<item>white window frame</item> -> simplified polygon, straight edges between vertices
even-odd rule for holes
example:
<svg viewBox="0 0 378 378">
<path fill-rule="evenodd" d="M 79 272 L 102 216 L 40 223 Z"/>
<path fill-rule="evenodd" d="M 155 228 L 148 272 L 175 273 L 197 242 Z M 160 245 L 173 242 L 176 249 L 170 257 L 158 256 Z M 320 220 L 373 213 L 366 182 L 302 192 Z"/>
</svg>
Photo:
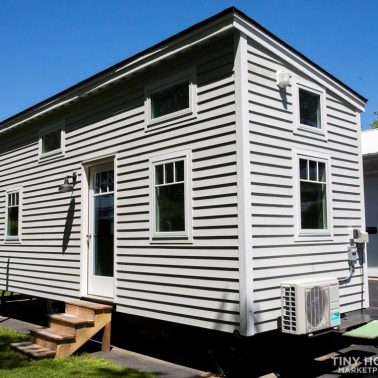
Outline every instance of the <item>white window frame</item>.
<svg viewBox="0 0 378 378">
<path fill-rule="evenodd" d="M 59 157 L 64 156 L 65 152 L 65 121 L 59 121 L 41 129 L 39 135 L 39 160 L 42 161 L 46 159 L 56 158 Z M 62 131 L 61 132 L 61 144 L 60 148 L 43 154 L 42 149 L 43 137 L 47 135 L 56 131 L 58 130 Z"/>
<path fill-rule="evenodd" d="M 145 87 L 145 130 L 153 129 L 153 125 L 159 125 L 163 123 L 166 125 L 194 118 L 197 116 L 197 93 L 196 74 L 196 70 L 193 68 L 155 82 Z M 189 107 L 178 111 L 174 112 L 155 118 L 151 118 L 151 95 L 155 92 L 180 83 L 185 81 L 189 81 Z"/>
<path fill-rule="evenodd" d="M 192 192 L 192 173 L 191 150 L 186 149 L 184 150 L 178 150 L 169 152 L 162 154 L 152 155 L 149 160 L 150 166 L 150 242 L 162 242 L 167 243 L 172 242 L 192 242 Z M 178 160 L 184 160 L 184 197 L 185 202 L 184 206 L 185 212 L 185 231 L 165 232 L 156 232 L 156 213 L 155 182 L 155 165 L 170 163 Z"/>
<path fill-rule="evenodd" d="M 331 184 L 332 186 L 331 177 L 331 159 L 330 155 L 323 152 L 313 150 L 293 149 L 293 160 L 294 196 L 295 218 L 295 241 L 312 241 L 333 240 L 333 236 L 334 232 L 333 228 L 332 193 Z M 321 162 L 325 163 L 326 171 L 326 190 L 327 202 L 326 206 L 327 210 L 327 229 L 301 229 L 301 209 L 300 186 L 300 174 L 299 163 L 300 159 L 304 159 L 308 160 Z"/>
<path fill-rule="evenodd" d="M 7 243 L 21 243 L 22 237 L 22 187 L 20 186 L 14 186 L 16 187 L 11 187 L 6 189 L 5 194 L 6 198 L 5 199 L 5 220 L 4 241 Z M 16 236 L 9 236 L 7 235 L 8 229 L 8 205 L 9 207 L 8 196 L 12 193 L 18 193 L 19 195 L 18 212 L 19 212 L 18 217 L 18 235 Z"/>
<path fill-rule="evenodd" d="M 293 115 L 294 119 L 294 130 L 295 132 L 307 135 L 319 136 L 325 138 L 326 138 L 327 134 L 327 119 L 326 96 L 326 91 L 322 88 L 314 83 L 306 80 L 297 78 L 293 78 L 292 81 Z M 320 128 L 315 127 L 300 123 L 300 106 L 299 91 L 300 89 L 320 96 L 320 117 L 321 119 L 320 124 Z"/>
</svg>

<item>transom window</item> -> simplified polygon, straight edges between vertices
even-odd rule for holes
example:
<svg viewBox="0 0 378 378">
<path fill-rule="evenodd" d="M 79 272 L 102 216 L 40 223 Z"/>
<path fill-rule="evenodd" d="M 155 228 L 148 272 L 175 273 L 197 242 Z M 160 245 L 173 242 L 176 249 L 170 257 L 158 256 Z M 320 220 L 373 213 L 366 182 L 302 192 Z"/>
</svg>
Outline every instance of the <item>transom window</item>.
<svg viewBox="0 0 378 378">
<path fill-rule="evenodd" d="M 112 169 L 113 170 L 109 170 L 98 172 L 96 172 L 94 178 L 94 194 L 102 194 L 112 192 L 114 191 L 114 170 Z"/>
<path fill-rule="evenodd" d="M 321 99 L 319 94 L 305 90 L 300 88 L 299 91 L 299 96 L 300 118 L 300 124 L 317 128 L 321 128 L 321 105 L 320 101 Z"/>
<path fill-rule="evenodd" d="M 171 232 L 169 233 L 185 232 L 186 228 L 185 199 L 185 163 L 183 159 L 155 165 L 154 173 L 155 177 L 154 181 L 155 209 L 155 232 L 158 233 Z"/>
<path fill-rule="evenodd" d="M 183 82 L 173 85 L 151 92 L 150 98 L 151 104 L 151 119 L 155 119 L 169 114 L 177 112 L 184 109 L 188 109 L 190 106 L 190 97 L 189 93 L 190 89 L 190 83 L 188 79 Z"/>
<path fill-rule="evenodd" d="M 18 190 L 16 191 L 11 191 L 7 193 L 7 218 L 6 237 L 9 239 L 18 239 L 20 235 L 20 191 Z"/>
<path fill-rule="evenodd" d="M 328 227 L 327 200 L 327 180 L 326 163 L 321 161 L 301 158 L 299 160 L 300 182 L 300 224 L 302 230 L 326 230 Z"/>
</svg>

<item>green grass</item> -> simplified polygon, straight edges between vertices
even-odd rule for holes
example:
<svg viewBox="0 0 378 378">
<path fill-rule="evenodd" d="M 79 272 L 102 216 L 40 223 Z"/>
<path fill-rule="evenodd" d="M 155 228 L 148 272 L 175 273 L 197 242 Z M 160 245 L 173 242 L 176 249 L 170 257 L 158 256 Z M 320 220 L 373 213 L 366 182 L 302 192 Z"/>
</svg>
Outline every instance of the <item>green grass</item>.
<svg viewBox="0 0 378 378">
<path fill-rule="evenodd" d="M 63 359 L 54 360 L 48 359 L 37 361 L 31 361 L 24 356 L 10 349 L 9 343 L 23 341 L 29 339 L 25 335 L 4 327 L 0 327 L 0 378 L 61 378 L 68 377 L 72 378 L 101 377 L 143 378 L 153 378 L 153 375 L 125 368 L 106 360 L 89 356 L 85 354 L 78 356 L 73 356 Z"/>
<path fill-rule="evenodd" d="M 9 291 L 0 290 L 0 296 L 4 295 L 5 296 L 10 296 L 11 294 L 11 292 Z"/>
</svg>

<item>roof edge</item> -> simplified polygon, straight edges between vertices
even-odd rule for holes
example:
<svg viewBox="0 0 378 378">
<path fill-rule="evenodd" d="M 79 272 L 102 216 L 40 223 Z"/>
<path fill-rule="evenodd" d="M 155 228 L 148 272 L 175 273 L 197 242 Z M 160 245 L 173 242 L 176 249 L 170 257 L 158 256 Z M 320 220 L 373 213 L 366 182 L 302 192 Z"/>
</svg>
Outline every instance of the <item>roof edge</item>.
<svg viewBox="0 0 378 378">
<path fill-rule="evenodd" d="M 366 103 L 369 100 L 363 96 L 359 93 L 350 87 L 323 68 L 300 52 L 290 45 L 278 37 L 263 26 L 254 20 L 249 16 L 235 7 L 232 7 L 233 11 L 240 16 L 245 19 L 254 26 L 259 29 L 270 37 L 277 42 L 308 63 L 340 85 L 348 91 L 352 93 L 362 101 Z"/>
<path fill-rule="evenodd" d="M 331 80 L 335 82 L 345 90 L 351 93 L 361 101 L 366 103 L 367 99 L 358 93 L 304 55 L 288 44 L 237 8 L 232 6 L 171 36 L 156 44 L 93 75 L 89 77 L 46 99 L 39 102 L 12 116 L 7 118 L 0 122 L 0 133 L 1 133 L 18 125 L 12 126 L 12 122 L 25 123 L 27 119 L 23 121 L 23 117 L 27 118 L 28 115 L 37 116 L 39 109 L 43 114 L 43 107 L 52 104 L 52 109 L 61 105 L 59 104 L 53 105 L 53 103 L 61 98 L 62 105 L 75 99 L 64 99 L 63 97 L 108 74 L 110 74 L 122 69 L 125 66 L 149 54 L 157 53 L 162 47 L 167 47 L 170 43 L 178 41 L 182 37 L 186 36 L 195 31 L 228 15 L 237 15 L 242 18 L 281 45 L 319 71 Z M 37 112 L 37 115 L 32 115 L 33 112 Z"/>
<path fill-rule="evenodd" d="M 125 65 L 170 43 L 178 39 L 179 38 L 199 29 L 204 26 L 225 16 L 234 13 L 237 9 L 234 7 L 230 7 L 185 29 L 131 56 L 117 63 L 116 63 L 105 69 L 80 81 L 73 85 L 21 111 L 1 121 L 0 122 L 0 131 L 3 126 L 47 104 L 61 97 L 106 74 L 119 69 Z"/>
</svg>

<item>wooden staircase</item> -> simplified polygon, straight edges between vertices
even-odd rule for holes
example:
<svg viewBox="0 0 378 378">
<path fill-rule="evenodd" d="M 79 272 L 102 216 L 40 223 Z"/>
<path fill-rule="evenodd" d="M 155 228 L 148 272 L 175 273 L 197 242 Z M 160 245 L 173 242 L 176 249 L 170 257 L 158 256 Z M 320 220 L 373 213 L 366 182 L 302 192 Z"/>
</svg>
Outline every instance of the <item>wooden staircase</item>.
<svg viewBox="0 0 378 378">
<path fill-rule="evenodd" d="M 60 313 L 49 315 L 49 324 L 48 328 L 41 328 L 30 331 L 31 341 L 27 342 L 14 343 L 10 344 L 12 348 L 34 359 L 53 358 L 61 358 L 69 356 L 104 327 L 104 331 L 102 341 L 102 350 L 106 352 L 110 350 L 110 339 L 112 306 L 79 300 L 65 303 L 65 313 Z"/>
</svg>

